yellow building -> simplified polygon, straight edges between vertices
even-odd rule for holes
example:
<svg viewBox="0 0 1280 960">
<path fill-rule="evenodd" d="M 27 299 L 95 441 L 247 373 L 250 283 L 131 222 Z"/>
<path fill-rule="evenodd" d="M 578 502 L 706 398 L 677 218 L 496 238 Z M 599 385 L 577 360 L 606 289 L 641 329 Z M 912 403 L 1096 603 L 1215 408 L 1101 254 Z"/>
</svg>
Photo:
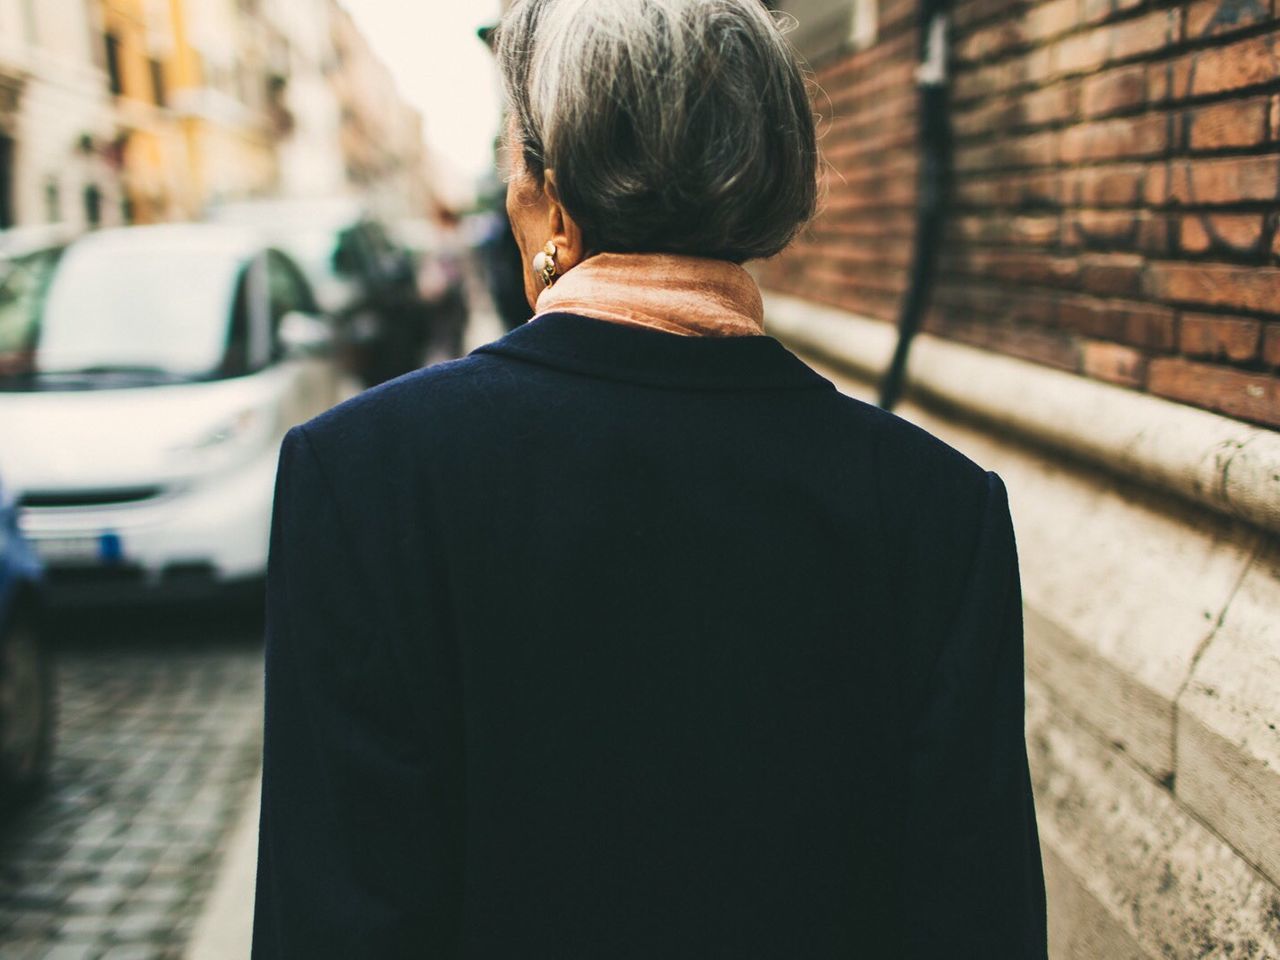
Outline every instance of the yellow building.
<svg viewBox="0 0 1280 960">
<path fill-rule="evenodd" d="M 169 62 L 169 101 L 178 118 L 185 148 L 188 216 L 197 216 L 219 202 L 275 194 L 280 182 L 277 142 L 287 130 L 289 119 L 280 99 L 287 83 L 288 45 L 265 18 L 247 13 L 237 0 L 167 0 L 173 46 Z"/>
<path fill-rule="evenodd" d="M 98 0 L 103 60 L 115 112 L 117 132 L 114 150 L 121 174 L 126 220 L 144 223 L 180 218 L 190 213 L 190 201 L 182 173 L 185 163 L 185 150 L 178 122 L 168 104 L 173 45 L 165 5 L 149 0 Z"/>
</svg>

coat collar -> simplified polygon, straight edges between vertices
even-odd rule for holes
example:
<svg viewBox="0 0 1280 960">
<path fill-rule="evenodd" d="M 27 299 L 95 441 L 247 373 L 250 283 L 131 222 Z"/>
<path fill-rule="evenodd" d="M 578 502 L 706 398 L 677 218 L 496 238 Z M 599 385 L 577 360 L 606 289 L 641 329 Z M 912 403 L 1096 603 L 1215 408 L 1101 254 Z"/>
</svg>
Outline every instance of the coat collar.
<svg viewBox="0 0 1280 960">
<path fill-rule="evenodd" d="M 569 313 L 550 313 L 541 315 L 491 344 L 479 348 L 475 353 L 505 356 L 547 367 L 604 379 L 655 386 L 699 390 L 782 390 L 835 388 L 771 336 L 691 337 L 609 322 Z"/>
</svg>

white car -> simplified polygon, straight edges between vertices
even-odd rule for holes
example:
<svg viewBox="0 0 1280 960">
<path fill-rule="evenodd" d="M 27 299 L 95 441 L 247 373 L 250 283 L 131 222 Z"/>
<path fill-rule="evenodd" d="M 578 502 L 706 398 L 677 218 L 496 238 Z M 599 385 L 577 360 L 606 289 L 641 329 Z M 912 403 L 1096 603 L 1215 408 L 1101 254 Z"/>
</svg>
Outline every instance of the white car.
<svg viewBox="0 0 1280 960">
<path fill-rule="evenodd" d="M 48 593 L 55 602 L 215 592 L 230 584 L 255 583 L 265 570 L 277 453 L 284 432 L 336 403 L 340 382 L 329 352 L 332 336 L 301 273 L 285 255 L 261 245 L 252 233 L 206 225 L 122 228 L 89 235 L 70 246 L 53 275 L 43 308 L 33 371 L 0 377 L 0 471 L 18 496 L 20 526 L 46 564 Z"/>
</svg>

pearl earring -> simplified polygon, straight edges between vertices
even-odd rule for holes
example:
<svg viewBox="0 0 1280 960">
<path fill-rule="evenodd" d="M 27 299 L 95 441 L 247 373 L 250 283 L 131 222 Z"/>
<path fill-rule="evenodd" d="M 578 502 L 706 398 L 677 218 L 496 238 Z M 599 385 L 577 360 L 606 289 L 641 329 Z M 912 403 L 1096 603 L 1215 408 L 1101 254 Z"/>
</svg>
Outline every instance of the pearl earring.
<svg viewBox="0 0 1280 960">
<path fill-rule="evenodd" d="M 535 275 L 540 276 L 544 283 L 545 287 L 551 287 L 557 278 L 558 268 L 555 260 L 558 250 L 554 242 L 548 241 L 545 247 L 533 257 L 532 264 Z"/>
</svg>

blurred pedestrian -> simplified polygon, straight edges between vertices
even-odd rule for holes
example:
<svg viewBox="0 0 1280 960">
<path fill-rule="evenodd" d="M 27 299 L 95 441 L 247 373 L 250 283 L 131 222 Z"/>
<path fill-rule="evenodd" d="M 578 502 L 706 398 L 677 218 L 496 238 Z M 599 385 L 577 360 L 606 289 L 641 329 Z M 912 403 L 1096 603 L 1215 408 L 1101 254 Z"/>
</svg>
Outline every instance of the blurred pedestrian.
<svg viewBox="0 0 1280 960">
<path fill-rule="evenodd" d="M 511 109 L 514 170 L 507 201 L 536 319 L 468 357 L 372 390 L 289 434 L 281 457 L 269 579 L 266 756 L 254 954 L 255 958 L 822 958 L 1044 958 L 1044 892 L 1024 740 L 1021 604 L 1014 536 L 1003 482 L 920 429 L 842 394 L 763 331 L 761 295 L 741 263 L 780 252 L 815 210 L 817 149 L 804 72 L 759 0 L 520 0 L 499 27 L 498 54 Z"/>
</svg>

